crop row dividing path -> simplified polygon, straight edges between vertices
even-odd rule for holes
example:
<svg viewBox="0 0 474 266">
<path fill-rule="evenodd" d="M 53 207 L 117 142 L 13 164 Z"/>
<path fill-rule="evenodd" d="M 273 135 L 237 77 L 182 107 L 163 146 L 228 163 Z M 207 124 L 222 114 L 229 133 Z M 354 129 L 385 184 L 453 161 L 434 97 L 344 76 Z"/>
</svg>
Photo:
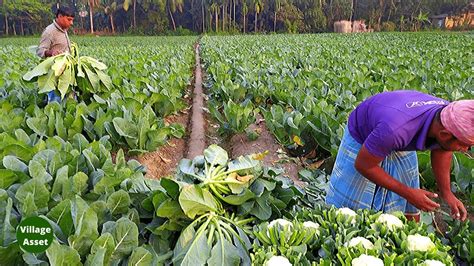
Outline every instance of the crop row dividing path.
<svg viewBox="0 0 474 266">
<path fill-rule="evenodd" d="M 202 84 L 202 72 L 200 60 L 199 49 L 199 43 L 196 43 L 195 48 L 195 73 L 192 108 L 192 113 L 190 123 L 190 135 L 188 143 L 188 148 L 187 152 L 186 157 L 191 159 L 199 155 L 202 155 L 204 150 L 206 146 L 205 127 L 205 120 L 203 112 L 204 104 L 204 98 Z"/>
</svg>

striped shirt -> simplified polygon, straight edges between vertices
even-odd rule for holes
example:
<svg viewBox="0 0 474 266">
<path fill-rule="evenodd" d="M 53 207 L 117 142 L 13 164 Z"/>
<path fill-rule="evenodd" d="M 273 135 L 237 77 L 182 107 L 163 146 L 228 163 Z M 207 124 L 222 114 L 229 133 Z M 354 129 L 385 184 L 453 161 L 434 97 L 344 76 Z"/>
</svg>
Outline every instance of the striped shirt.
<svg viewBox="0 0 474 266">
<path fill-rule="evenodd" d="M 49 50 L 55 50 L 61 53 L 70 52 L 70 41 L 67 32 L 60 27 L 54 19 L 53 23 L 46 27 L 42 34 L 40 43 L 37 49 L 36 53 L 39 57 L 44 58 L 45 56 L 45 52 Z"/>
</svg>

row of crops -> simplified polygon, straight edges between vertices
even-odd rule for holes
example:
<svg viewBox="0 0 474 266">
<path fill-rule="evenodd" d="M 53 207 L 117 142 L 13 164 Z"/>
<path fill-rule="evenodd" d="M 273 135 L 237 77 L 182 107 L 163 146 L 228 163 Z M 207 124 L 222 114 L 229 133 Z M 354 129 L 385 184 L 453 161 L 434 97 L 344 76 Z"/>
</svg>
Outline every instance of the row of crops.
<svg viewBox="0 0 474 266">
<path fill-rule="evenodd" d="M 77 100 L 67 98 L 63 103 L 46 103 L 37 82 L 25 82 L 21 77 L 41 62 L 28 49 L 38 39 L 0 39 L 0 109 L 0 201 L 0 265 L 324 265 L 435 265 L 473 262 L 474 238 L 470 223 L 452 224 L 448 236 L 440 236 L 432 226 L 407 221 L 401 212 L 390 215 L 364 210 L 337 209 L 325 206 L 307 190 L 295 186 L 280 169 L 264 166 L 261 161 L 263 154 L 252 154 L 231 159 L 226 151 L 217 145 L 211 145 L 198 157 L 181 160 L 172 178 L 145 179 L 146 168 L 135 160 L 128 160 L 127 155 L 152 151 L 171 138 L 184 136 L 182 125 L 165 123 L 165 117 L 186 107 L 184 96 L 192 78 L 194 37 L 128 38 L 77 38 L 79 53 L 96 58 L 109 67 L 105 71 L 110 77 L 112 87 L 77 95 Z M 288 149 L 303 153 L 313 144 L 325 159 L 336 151 L 348 113 L 362 99 L 383 89 L 402 88 L 409 85 L 418 90 L 436 89 L 435 93 L 449 99 L 472 98 L 472 67 L 469 46 L 472 41 L 466 35 L 309 35 L 295 36 L 205 37 L 201 39 L 201 57 L 208 75 L 211 114 L 221 123 L 222 133 L 244 132 L 260 111 L 276 138 Z M 26 218 L 37 216 L 45 219 L 52 227 L 55 235 L 53 243 L 44 253 L 30 253 L 22 251 L 15 234 L 18 224 Z M 473 168 L 465 157 L 459 157 L 458 172 L 464 176 Z M 472 188 L 472 175 L 467 177 L 467 190 Z M 315 173 L 306 171 L 307 178 L 316 178 Z"/>
<path fill-rule="evenodd" d="M 335 155 L 349 114 L 358 103 L 370 96 L 383 91 L 409 89 L 425 92 L 450 100 L 473 99 L 474 95 L 472 36 L 464 34 L 405 34 L 344 35 L 307 35 L 227 37 L 205 37 L 202 41 L 202 57 L 209 76 L 208 85 L 212 99 L 211 109 L 226 131 L 232 133 L 245 131 L 248 125 L 255 120 L 254 113 L 259 112 L 264 116 L 267 125 L 279 142 L 295 153 L 301 155 L 316 148 L 322 159 Z M 473 204 L 474 161 L 461 154 L 456 154 L 453 174 L 457 191 L 471 197 Z M 429 170 L 429 155 L 420 153 L 420 157 L 424 178 L 434 180 Z"/>
<path fill-rule="evenodd" d="M 211 99 L 210 109 L 213 115 L 220 123 L 222 132 L 231 134 L 249 131 L 247 126 L 256 120 L 256 113 L 262 114 L 268 127 L 277 139 L 291 154 L 304 155 L 315 149 L 320 159 L 330 160 L 335 156 L 349 113 L 365 98 L 383 91 L 409 89 L 430 93 L 449 100 L 472 99 L 474 95 L 472 36 L 468 34 L 455 34 L 407 33 L 402 34 L 344 35 L 322 35 L 253 36 L 205 37 L 201 40 L 202 57 L 208 76 L 207 85 Z M 452 189 L 462 197 L 470 209 L 474 202 L 474 160 L 463 154 L 455 154 L 452 176 Z M 430 189 L 435 189 L 435 179 L 431 169 L 429 153 L 419 153 L 419 160 L 423 183 Z M 324 198 L 319 195 L 324 192 L 325 175 L 315 171 L 308 179 L 312 185 L 306 188 L 308 193 L 312 192 L 312 200 L 319 202 Z M 473 237 L 464 231 L 464 240 L 458 240 L 458 251 L 471 259 L 474 250 Z M 309 176 L 306 169 L 302 176 Z"/>
</svg>

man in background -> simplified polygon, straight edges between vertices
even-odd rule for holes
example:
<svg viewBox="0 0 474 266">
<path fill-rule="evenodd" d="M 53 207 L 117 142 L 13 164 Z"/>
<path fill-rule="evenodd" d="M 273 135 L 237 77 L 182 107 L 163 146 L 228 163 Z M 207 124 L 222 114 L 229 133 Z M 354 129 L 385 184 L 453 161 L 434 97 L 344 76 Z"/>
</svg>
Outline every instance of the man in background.
<svg viewBox="0 0 474 266">
<path fill-rule="evenodd" d="M 74 17 L 74 12 L 71 8 L 64 6 L 60 6 L 57 10 L 55 19 L 50 25 L 46 27 L 42 34 L 41 38 L 40 43 L 37 49 L 36 54 L 43 59 L 49 57 L 58 55 L 66 52 L 70 52 L 70 42 L 67 31 L 73 25 Z M 60 96 L 53 91 L 48 93 L 48 102 L 56 101 L 60 103 L 61 99 Z"/>
</svg>

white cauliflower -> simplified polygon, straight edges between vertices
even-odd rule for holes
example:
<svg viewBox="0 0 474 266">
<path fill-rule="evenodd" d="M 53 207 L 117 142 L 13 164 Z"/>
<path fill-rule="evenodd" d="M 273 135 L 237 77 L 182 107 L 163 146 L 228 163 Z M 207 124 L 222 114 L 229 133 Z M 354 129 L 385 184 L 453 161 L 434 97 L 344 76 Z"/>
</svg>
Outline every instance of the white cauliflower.
<svg viewBox="0 0 474 266">
<path fill-rule="evenodd" d="M 445 266 L 445 264 L 437 260 L 426 260 L 422 263 L 418 265 L 422 266 Z"/>
<path fill-rule="evenodd" d="M 357 258 L 353 259 L 351 263 L 352 266 L 384 266 L 384 264 L 382 260 L 373 256 L 363 254 Z"/>
<path fill-rule="evenodd" d="M 281 256 L 273 256 L 264 264 L 267 266 L 292 266 L 292 265 L 289 260 L 285 257 Z"/>
<path fill-rule="evenodd" d="M 429 237 L 418 235 L 420 234 L 416 234 L 414 235 L 408 235 L 407 240 L 407 246 L 408 250 L 413 251 L 427 251 L 435 247 L 434 243 L 433 243 Z"/>
<path fill-rule="evenodd" d="M 352 238 L 349 242 L 344 245 L 350 247 L 357 246 L 358 244 L 362 244 L 362 246 L 366 249 L 373 249 L 374 247 L 373 243 L 369 240 L 363 237 L 354 237 L 356 238 Z"/>
<path fill-rule="evenodd" d="M 310 221 L 305 221 L 303 224 L 304 227 L 307 228 L 319 229 L 320 225 L 317 223 Z"/>
<path fill-rule="evenodd" d="M 351 220 L 351 224 L 355 224 L 356 222 L 356 221 L 355 217 L 357 216 L 356 211 L 355 213 L 352 209 L 345 207 L 343 208 L 339 208 L 336 212 L 337 215 L 341 214 L 345 216 L 349 219 Z"/>
<path fill-rule="evenodd" d="M 275 225 L 279 225 L 283 227 L 285 227 L 287 226 L 291 228 L 293 227 L 293 223 L 287 220 L 283 219 L 278 219 L 271 221 L 268 226 L 268 228 L 271 228 L 275 226 Z"/>
<path fill-rule="evenodd" d="M 397 217 L 393 215 L 389 214 L 382 214 L 377 218 L 376 222 L 379 223 L 385 224 L 391 231 L 395 230 L 397 228 L 402 228 L 404 225 L 402 221 Z"/>
</svg>

